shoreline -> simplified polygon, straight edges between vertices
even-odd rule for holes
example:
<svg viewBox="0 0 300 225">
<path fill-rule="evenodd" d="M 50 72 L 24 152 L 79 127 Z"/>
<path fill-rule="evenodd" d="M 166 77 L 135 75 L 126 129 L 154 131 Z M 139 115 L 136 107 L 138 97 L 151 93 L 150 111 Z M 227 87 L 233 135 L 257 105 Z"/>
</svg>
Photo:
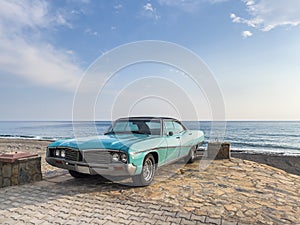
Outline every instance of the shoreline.
<svg viewBox="0 0 300 225">
<path fill-rule="evenodd" d="M 300 176 L 300 155 L 286 155 L 282 154 L 256 153 L 251 152 L 251 153 L 238 150 L 232 150 L 231 153 L 231 157 L 251 161 L 262 164 L 264 164 L 283 170 L 288 173 L 294 174 Z M 47 145 L 53 141 L 48 140 L 26 139 L 22 139 L 16 138 L 18 139 L 8 138 L 0 138 L 0 154 L 10 152 L 21 151 L 34 153 L 39 154 L 42 158 L 42 171 L 43 173 L 47 171 L 57 169 L 57 168 L 51 166 L 46 163 L 44 158 L 45 158 L 46 149 Z"/>
</svg>

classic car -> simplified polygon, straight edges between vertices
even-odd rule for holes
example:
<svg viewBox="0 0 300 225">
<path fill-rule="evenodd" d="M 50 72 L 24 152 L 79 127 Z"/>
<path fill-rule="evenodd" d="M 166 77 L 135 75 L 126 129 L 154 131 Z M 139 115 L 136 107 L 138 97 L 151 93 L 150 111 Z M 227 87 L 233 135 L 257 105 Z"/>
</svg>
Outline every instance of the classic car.
<svg viewBox="0 0 300 225">
<path fill-rule="evenodd" d="M 187 163 L 192 163 L 195 159 L 198 146 L 202 144 L 204 140 L 204 135 L 202 131 L 198 130 L 188 130 L 178 119 L 163 117 L 128 117 L 115 120 L 104 135 L 84 138 L 59 140 L 50 144 L 47 148 L 46 161 L 53 166 L 69 170 L 69 172 L 73 177 L 78 178 L 84 177 L 88 175 L 98 174 L 103 176 L 116 177 L 132 177 L 133 184 L 137 186 L 145 186 L 150 184 L 153 180 L 156 169 L 164 165 L 172 163 L 181 159 L 185 159 Z"/>
</svg>

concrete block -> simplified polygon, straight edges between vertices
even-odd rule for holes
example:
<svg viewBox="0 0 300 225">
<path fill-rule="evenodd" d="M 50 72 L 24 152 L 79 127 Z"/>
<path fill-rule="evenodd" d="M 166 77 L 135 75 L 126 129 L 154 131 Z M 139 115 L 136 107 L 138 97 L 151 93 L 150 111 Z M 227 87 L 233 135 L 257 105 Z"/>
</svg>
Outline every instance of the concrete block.
<svg viewBox="0 0 300 225">
<path fill-rule="evenodd" d="M 230 159 L 231 155 L 230 154 L 230 143 L 212 142 L 210 143 L 208 143 L 207 154 L 207 158 L 210 159 L 217 159 L 215 160 L 222 159 Z"/>
</svg>

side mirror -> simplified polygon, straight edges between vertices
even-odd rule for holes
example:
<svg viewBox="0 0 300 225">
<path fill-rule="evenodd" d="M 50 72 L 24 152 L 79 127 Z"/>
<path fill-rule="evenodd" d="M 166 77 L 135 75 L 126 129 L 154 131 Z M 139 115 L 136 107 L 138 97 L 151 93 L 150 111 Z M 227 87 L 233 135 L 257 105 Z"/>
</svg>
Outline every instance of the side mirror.
<svg viewBox="0 0 300 225">
<path fill-rule="evenodd" d="M 169 131 L 168 134 L 168 136 L 173 136 L 174 133 L 171 131 Z"/>
</svg>

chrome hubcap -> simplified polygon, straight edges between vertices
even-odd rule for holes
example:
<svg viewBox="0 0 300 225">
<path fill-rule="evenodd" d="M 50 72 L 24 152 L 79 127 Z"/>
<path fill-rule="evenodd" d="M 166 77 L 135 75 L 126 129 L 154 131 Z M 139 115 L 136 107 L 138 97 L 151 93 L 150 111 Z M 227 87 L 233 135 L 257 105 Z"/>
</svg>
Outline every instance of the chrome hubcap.
<svg viewBox="0 0 300 225">
<path fill-rule="evenodd" d="M 150 179 L 152 178 L 154 171 L 154 166 L 152 160 L 148 158 L 145 162 L 144 164 L 143 171 L 143 176 L 146 181 L 152 180 Z"/>
<path fill-rule="evenodd" d="M 193 148 L 191 151 L 191 159 L 194 159 L 195 157 L 195 151 L 197 151 Z"/>
</svg>

